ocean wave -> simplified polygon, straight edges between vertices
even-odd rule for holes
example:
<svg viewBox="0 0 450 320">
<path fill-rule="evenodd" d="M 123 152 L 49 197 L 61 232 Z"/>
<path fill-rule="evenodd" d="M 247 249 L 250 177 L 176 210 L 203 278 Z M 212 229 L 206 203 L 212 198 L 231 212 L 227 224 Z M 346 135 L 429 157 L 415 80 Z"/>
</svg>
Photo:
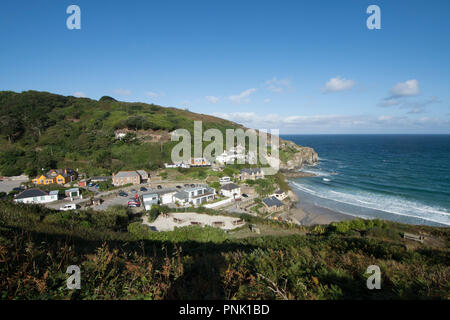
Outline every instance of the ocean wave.
<svg viewBox="0 0 450 320">
<path fill-rule="evenodd" d="M 302 169 L 301 172 L 310 173 L 320 177 L 326 177 L 338 175 L 338 173 L 336 172 L 330 172 L 320 169 L 310 168 L 312 169 Z"/>
<path fill-rule="evenodd" d="M 333 190 L 326 188 L 315 188 L 309 185 L 309 188 L 302 184 L 295 182 L 291 183 L 299 190 L 320 198 L 337 202 L 356 207 L 381 211 L 390 214 L 429 221 L 450 226 L 450 213 L 439 207 L 432 207 L 425 204 L 403 199 L 393 196 L 378 195 L 373 193 L 361 192 L 356 192 L 352 194 Z M 343 212 L 351 215 L 362 216 L 361 213 Z M 340 211 L 333 207 L 333 210 Z"/>
</svg>

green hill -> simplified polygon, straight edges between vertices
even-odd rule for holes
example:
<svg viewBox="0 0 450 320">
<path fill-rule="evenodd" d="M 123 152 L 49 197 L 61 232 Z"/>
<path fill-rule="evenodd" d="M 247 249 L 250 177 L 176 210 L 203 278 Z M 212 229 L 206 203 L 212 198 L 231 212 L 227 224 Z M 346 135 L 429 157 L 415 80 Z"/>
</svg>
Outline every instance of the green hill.
<svg viewBox="0 0 450 320">
<path fill-rule="evenodd" d="M 18 93 L 3 90 L 0 94 L 0 174 L 8 176 L 24 173 L 33 176 L 43 168 L 70 167 L 93 174 L 109 173 L 122 169 L 155 169 L 169 160 L 171 148 L 175 143 L 167 141 L 167 133 L 177 128 L 193 129 L 193 120 L 203 120 L 203 129 L 217 128 L 224 132 L 226 128 L 242 127 L 235 123 L 211 116 L 195 113 L 180 109 L 164 107 L 152 104 L 119 102 L 110 97 L 103 97 L 97 101 L 92 99 L 58 95 L 45 92 L 30 91 Z M 116 141 L 114 132 L 119 129 L 129 129 L 131 138 L 136 134 L 138 139 L 129 139 L 125 141 Z"/>
</svg>

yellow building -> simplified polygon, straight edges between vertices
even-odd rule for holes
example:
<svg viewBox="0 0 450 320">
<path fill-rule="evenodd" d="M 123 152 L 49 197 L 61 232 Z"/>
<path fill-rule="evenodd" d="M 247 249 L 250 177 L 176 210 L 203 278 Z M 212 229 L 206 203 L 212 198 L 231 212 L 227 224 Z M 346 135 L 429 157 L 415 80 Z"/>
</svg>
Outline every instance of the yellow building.
<svg viewBox="0 0 450 320">
<path fill-rule="evenodd" d="M 51 184 L 55 183 L 55 182 L 54 178 L 50 177 L 47 177 L 46 175 L 42 175 L 32 180 L 33 183 L 39 185 L 44 185 Z"/>
<path fill-rule="evenodd" d="M 32 180 L 35 184 L 41 185 L 54 184 L 65 184 L 70 182 L 76 180 L 77 176 L 76 172 L 70 169 L 52 169 L 47 172 L 47 173 L 40 176 Z"/>
</svg>

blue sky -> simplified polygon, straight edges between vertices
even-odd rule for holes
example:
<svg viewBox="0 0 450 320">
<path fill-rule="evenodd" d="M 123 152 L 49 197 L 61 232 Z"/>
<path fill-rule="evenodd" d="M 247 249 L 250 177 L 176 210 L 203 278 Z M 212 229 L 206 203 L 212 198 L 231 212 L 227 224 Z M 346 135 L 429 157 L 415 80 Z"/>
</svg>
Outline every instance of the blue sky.
<svg viewBox="0 0 450 320">
<path fill-rule="evenodd" d="M 282 133 L 450 133 L 450 1 L 420 1 L 416 0 L 376 1 L 351 0 L 341 1 L 165 1 L 17 1 L 1 2 L 0 9 L 0 90 L 36 90 L 89 97 L 95 99 L 107 94 L 123 101 L 141 101 L 188 109 L 195 112 L 218 115 L 255 128 L 279 128 Z M 76 3 L 81 9 L 81 30 L 68 30 L 66 26 L 66 7 Z M 373 3 L 381 8 L 381 30 L 369 30 L 366 26 L 366 8 Z"/>
</svg>

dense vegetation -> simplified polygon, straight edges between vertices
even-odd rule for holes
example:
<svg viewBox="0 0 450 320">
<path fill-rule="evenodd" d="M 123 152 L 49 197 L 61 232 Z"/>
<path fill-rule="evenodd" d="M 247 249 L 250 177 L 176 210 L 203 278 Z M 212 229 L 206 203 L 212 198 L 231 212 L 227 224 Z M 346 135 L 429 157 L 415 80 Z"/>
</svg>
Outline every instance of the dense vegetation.
<svg viewBox="0 0 450 320">
<path fill-rule="evenodd" d="M 43 169 L 70 167 L 92 175 L 113 172 L 123 169 L 155 169 L 170 159 L 170 152 L 175 142 L 160 142 L 136 138 L 135 132 L 151 133 L 169 132 L 177 128 L 185 128 L 193 132 L 193 120 L 202 120 L 204 129 L 217 128 L 223 132 L 227 128 L 238 127 L 234 123 L 213 117 L 173 108 L 167 108 L 152 104 L 119 102 L 109 97 L 103 97 L 98 101 L 86 98 L 69 97 L 43 92 L 30 91 L 19 93 L 4 90 L 0 94 L 0 175 L 17 175 L 25 173 L 33 177 Z M 116 129 L 127 129 L 132 131 L 121 141 L 116 141 L 114 133 Z"/>
<path fill-rule="evenodd" d="M 449 249 L 449 229 L 420 226 L 411 226 L 388 222 L 358 220 L 306 228 L 245 216 L 247 221 L 274 232 L 284 232 L 284 236 L 271 236 L 248 233 L 244 238 L 236 236 L 246 234 L 247 226 L 236 231 L 226 232 L 213 228 L 192 227 L 177 229 L 172 232 L 154 232 L 140 224 L 138 218 L 125 208 L 114 207 L 104 212 L 82 211 L 72 212 L 58 212 L 36 205 L 17 205 L 4 200 L 0 204 L 0 294 L 2 299 L 207 299 L 401 299 L 409 298 L 428 299 L 449 299 L 450 286 Z M 82 271 L 81 290 L 66 290 L 66 271 L 68 265 L 79 265 Z M 379 265 L 382 273 L 381 290 L 367 290 L 365 269 L 370 265 Z M 430 241 L 423 244 L 403 240 L 400 235 L 404 231 L 426 234 Z M 206 214 L 216 214 L 210 210 L 204 210 Z"/>
</svg>

